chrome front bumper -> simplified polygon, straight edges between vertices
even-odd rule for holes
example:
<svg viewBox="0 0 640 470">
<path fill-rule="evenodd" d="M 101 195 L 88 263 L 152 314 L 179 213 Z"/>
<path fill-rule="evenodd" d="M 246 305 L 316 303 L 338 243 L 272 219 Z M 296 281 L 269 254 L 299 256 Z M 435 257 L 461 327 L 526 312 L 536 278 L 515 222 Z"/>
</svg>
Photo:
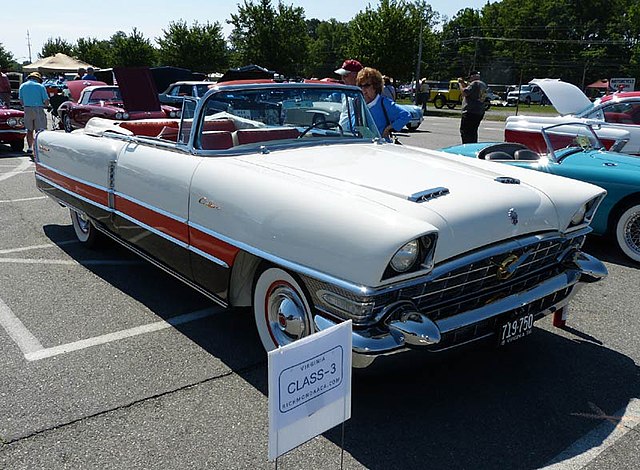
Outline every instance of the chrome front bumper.
<svg viewBox="0 0 640 470">
<path fill-rule="evenodd" d="M 435 352 L 457 347 L 494 335 L 492 332 L 448 345 L 441 343 L 443 338 L 459 331 L 526 307 L 535 302 L 557 294 L 561 297 L 541 310 L 532 312 L 536 319 L 554 313 L 568 304 L 581 285 L 596 282 L 606 277 L 608 273 L 604 264 L 592 256 L 578 252 L 564 272 L 541 283 L 533 288 L 496 301 L 482 307 L 453 316 L 434 321 L 419 313 L 413 313 L 403 320 L 396 320 L 389 322 L 385 333 L 373 333 L 368 329 L 354 330 L 352 335 L 353 347 L 353 367 L 366 367 L 379 357 L 395 354 L 412 349 L 422 349 Z M 317 330 L 323 330 L 335 324 L 335 322 L 317 314 L 314 318 Z"/>
</svg>

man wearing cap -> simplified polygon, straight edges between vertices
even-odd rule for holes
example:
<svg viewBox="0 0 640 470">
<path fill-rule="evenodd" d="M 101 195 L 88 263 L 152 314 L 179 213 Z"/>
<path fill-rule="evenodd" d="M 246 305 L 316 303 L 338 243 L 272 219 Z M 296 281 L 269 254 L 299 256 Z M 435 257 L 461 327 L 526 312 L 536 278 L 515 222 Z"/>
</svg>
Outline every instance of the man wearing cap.
<svg viewBox="0 0 640 470">
<path fill-rule="evenodd" d="M 347 85 L 356 86 L 356 78 L 359 71 L 363 69 L 362 65 L 359 61 L 352 59 L 348 59 L 343 62 L 341 67 L 334 72 L 341 76 L 343 82 Z M 340 115 L 339 122 L 342 129 L 352 131 L 355 127 L 355 109 L 352 103 L 347 103 L 343 98 L 343 107 Z"/>
<path fill-rule="evenodd" d="M 24 108 L 24 124 L 27 131 L 27 137 L 28 153 L 32 152 L 34 140 L 34 131 L 38 131 L 46 129 L 47 119 L 43 108 L 50 105 L 46 89 L 42 84 L 42 78 L 39 72 L 34 72 L 29 74 L 26 81 L 19 87 L 19 98 L 21 103 Z"/>
<path fill-rule="evenodd" d="M 469 77 L 469 84 L 462 78 L 458 78 L 458 83 L 463 96 L 462 109 L 462 115 L 460 129 L 461 138 L 463 144 L 470 143 L 478 143 L 478 129 L 485 112 L 485 107 L 484 103 L 487 91 L 487 86 L 484 82 L 480 80 L 480 72 L 472 72 Z"/>
</svg>

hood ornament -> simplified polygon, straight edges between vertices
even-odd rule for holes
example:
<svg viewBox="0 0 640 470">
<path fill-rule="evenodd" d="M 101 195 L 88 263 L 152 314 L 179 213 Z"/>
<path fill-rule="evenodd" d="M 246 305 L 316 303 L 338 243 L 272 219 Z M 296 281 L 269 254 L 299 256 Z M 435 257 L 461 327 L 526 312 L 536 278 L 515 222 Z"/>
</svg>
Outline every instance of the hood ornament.
<svg viewBox="0 0 640 470">
<path fill-rule="evenodd" d="M 517 225 L 519 220 L 518 217 L 518 215 L 515 209 L 514 208 L 510 208 L 507 214 L 511 221 L 512 225 Z"/>
</svg>

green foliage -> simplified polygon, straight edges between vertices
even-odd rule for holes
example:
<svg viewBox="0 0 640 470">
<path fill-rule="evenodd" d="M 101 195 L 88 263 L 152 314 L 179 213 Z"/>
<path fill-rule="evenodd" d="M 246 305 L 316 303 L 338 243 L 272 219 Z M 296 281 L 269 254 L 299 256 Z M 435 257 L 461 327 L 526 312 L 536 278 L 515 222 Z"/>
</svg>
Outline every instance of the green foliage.
<svg viewBox="0 0 640 470">
<path fill-rule="evenodd" d="M 160 64 L 170 65 L 207 73 L 224 71 L 228 67 L 229 59 L 229 52 L 222 34 L 222 26 L 216 21 L 213 25 L 208 22 L 201 25 L 196 21 L 190 28 L 184 20 L 170 23 L 168 29 L 163 31 L 163 37 L 156 40 L 160 47 L 158 53 Z"/>
<path fill-rule="evenodd" d="M 19 70 L 19 64 L 15 61 L 11 52 L 7 51 L 0 42 L 0 69 L 15 70 Z"/>
<path fill-rule="evenodd" d="M 350 57 L 357 58 L 365 65 L 379 69 L 382 73 L 399 79 L 408 80 L 415 74 L 420 32 L 422 28 L 423 51 L 425 43 L 432 44 L 434 39 L 432 30 L 438 18 L 429 5 L 423 1 L 412 2 L 401 0 L 381 0 L 377 10 L 369 6 L 364 11 L 357 14 L 349 24 L 350 40 L 348 49 Z M 422 71 L 426 68 L 421 66 Z"/>
<path fill-rule="evenodd" d="M 259 0 L 256 4 L 251 0 L 244 0 L 243 4 L 238 6 L 238 12 L 232 15 L 228 23 L 234 26 L 229 39 L 232 46 L 232 61 L 235 66 L 254 64 L 274 70 L 287 76 L 297 76 L 303 71 L 307 58 L 307 44 L 309 39 L 303 8 L 284 5 L 281 1 L 275 8 L 269 0 Z"/>
<path fill-rule="evenodd" d="M 106 68 L 110 67 L 111 61 L 111 45 L 109 41 L 92 38 L 79 38 L 75 46 L 74 50 L 76 58 L 91 65 L 102 68 Z"/>
<path fill-rule="evenodd" d="M 145 38 L 136 28 L 133 28 L 132 33 L 128 35 L 121 31 L 116 32 L 110 39 L 111 49 L 111 67 L 142 66 L 154 66 L 156 63 L 156 52 L 149 39 Z"/>
<path fill-rule="evenodd" d="M 305 76 L 318 78 L 331 77 L 338 78 L 333 73 L 347 57 L 347 48 L 349 37 L 349 33 L 348 24 L 339 22 L 334 19 L 327 21 L 318 21 L 311 37 L 309 44 L 308 65 Z"/>
<path fill-rule="evenodd" d="M 41 51 L 38 54 L 38 58 L 42 59 L 43 58 L 52 56 L 58 53 L 63 53 L 69 56 L 73 56 L 74 52 L 74 48 L 72 44 L 60 37 L 56 38 L 49 38 L 44 44 Z"/>
</svg>

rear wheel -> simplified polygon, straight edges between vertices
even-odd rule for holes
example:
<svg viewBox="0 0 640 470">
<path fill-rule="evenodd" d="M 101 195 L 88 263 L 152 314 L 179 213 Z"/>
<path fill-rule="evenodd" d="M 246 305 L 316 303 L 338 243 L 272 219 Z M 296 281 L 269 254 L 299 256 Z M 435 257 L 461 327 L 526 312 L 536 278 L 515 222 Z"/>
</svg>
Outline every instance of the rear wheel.
<svg viewBox="0 0 640 470">
<path fill-rule="evenodd" d="M 72 132 L 73 131 L 73 127 L 72 125 L 70 116 L 66 113 L 62 116 L 62 123 L 64 130 L 68 133 Z"/>
<path fill-rule="evenodd" d="M 88 217 L 83 213 L 70 208 L 70 214 L 73 227 L 79 241 L 84 245 L 91 248 L 97 247 L 100 243 L 101 239 L 101 235 Z"/>
<path fill-rule="evenodd" d="M 454 109 L 457 105 L 459 103 L 453 102 L 449 102 L 448 101 L 447 106 L 450 109 Z"/>
<path fill-rule="evenodd" d="M 640 203 L 635 203 L 626 207 L 616 221 L 615 230 L 615 235 L 617 243 L 624 254 L 635 262 L 640 262 Z"/>
<path fill-rule="evenodd" d="M 270 351 L 298 340 L 313 333 L 314 329 L 310 305 L 300 283 L 289 273 L 279 268 L 273 267 L 268 267 L 259 274 L 254 287 L 253 298 L 254 315 L 259 336 L 266 351 Z"/>
</svg>

